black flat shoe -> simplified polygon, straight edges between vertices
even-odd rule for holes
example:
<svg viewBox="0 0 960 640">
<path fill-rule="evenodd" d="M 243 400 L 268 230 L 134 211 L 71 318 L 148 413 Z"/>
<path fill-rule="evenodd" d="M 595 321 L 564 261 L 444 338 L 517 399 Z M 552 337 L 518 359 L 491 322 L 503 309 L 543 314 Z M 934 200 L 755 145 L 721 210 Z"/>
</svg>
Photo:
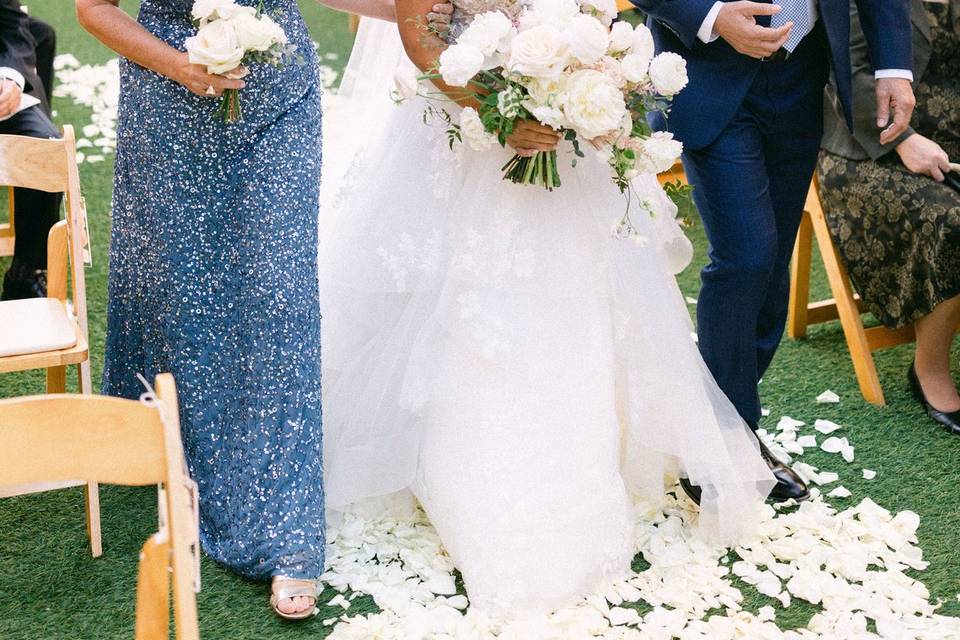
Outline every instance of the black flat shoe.
<svg viewBox="0 0 960 640">
<path fill-rule="evenodd" d="M 960 435 L 960 410 L 952 412 L 942 412 L 929 403 L 926 397 L 916 372 L 914 364 L 911 364 L 908 374 L 908 381 L 914 396 L 924 408 L 928 416 L 934 421 L 949 432 L 955 435 Z"/>
<path fill-rule="evenodd" d="M 47 296 L 47 288 L 46 275 L 44 271 L 31 268 L 14 259 L 9 269 L 4 277 L 2 294 L 0 294 L 0 301 L 36 298 L 42 298 Z"/>
<path fill-rule="evenodd" d="M 776 458 L 758 437 L 761 455 L 777 480 L 777 484 L 769 495 L 769 499 L 775 502 L 784 502 L 792 499 L 799 502 L 809 499 L 810 493 L 806 484 L 798 474 Z M 679 484 L 686 494 L 695 504 L 700 505 L 702 496 L 702 491 L 700 487 L 692 483 L 686 478 L 680 477 Z"/>
</svg>

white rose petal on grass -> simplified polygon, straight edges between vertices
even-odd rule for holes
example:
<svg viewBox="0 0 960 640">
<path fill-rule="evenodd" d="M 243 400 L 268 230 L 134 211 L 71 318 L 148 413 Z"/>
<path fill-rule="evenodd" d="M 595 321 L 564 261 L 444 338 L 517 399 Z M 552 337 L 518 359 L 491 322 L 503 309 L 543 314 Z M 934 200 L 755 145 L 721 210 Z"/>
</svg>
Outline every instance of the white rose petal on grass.
<svg viewBox="0 0 960 640">
<path fill-rule="evenodd" d="M 570 53 L 574 58 L 583 64 L 592 65 L 605 55 L 609 47 L 610 41 L 609 33 L 605 26 L 596 19 L 588 15 L 579 15 L 572 19 L 563 34 Z"/>
<path fill-rule="evenodd" d="M 801 447 L 808 448 L 814 448 L 818 447 L 816 437 L 815 435 L 804 435 L 797 438 L 797 442 Z"/>
<path fill-rule="evenodd" d="M 772 414 L 770 409 L 763 408 L 762 410 L 761 408 L 761 413 L 762 417 L 768 417 Z"/>
<path fill-rule="evenodd" d="M 510 72 L 533 78 L 552 80 L 558 79 L 569 61 L 569 53 L 566 40 L 560 30 L 550 25 L 541 25 L 521 32 L 513 41 L 507 67 Z"/>
<path fill-rule="evenodd" d="M 817 396 L 816 401 L 821 404 L 835 404 L 840 402 L 840 397 L 834 392 L 830 390 L 827 390 Z"/>
<path fill-rule="evenodd" d="M 698 301 L 696 298 L 693 298 L 689 296 L 686 296 L 685 299 L 686 303 L 690 305 L 697 305 Z"/>
<path fill-rule="evenodd" d="M 609 53 L 619 53 L 630 49 L 634 40 L 634 29 L 629 23 L 621 21 L 613 24 L 610 34 L 610 42 Z"/>
<path fill-rule="evenodd" d="M 190 63 L 205 66 L 210 74 L 223 74 L 233 70 L 240 66 L 245 53 L 230 22 L 223 20 L 219 20 L 209 23 L 199 29 L 196 35 L 186 39 L 185 44 Z"/>
<path fill-rule="evenodd" d="M 451 86 L 458 87 L 466 87 L 471 80 L 482 70 L 486 58 L 479 49 L 471 45 L 454 44 L 446 49 L 439 57 L 439 71 L 444 82 Z"/>
<path fill-rule="evenodd" d="M 486 131 L 477 111 L 472 108 L 468 107 L 463 109 L 460 115 L 460 131 L 463 141 L 472 149 L 476 151 L 485 151 L 492 147 L 497 141 L 496 136 Z"/>
<path fill-rule="evenodd" d="M 849 463 L 855 459 L 855 452 L 853 447 L 846 438 L 839 438 L 832 435 L 821 444 L 820 448 L 827 453 L 840 453 L 844 460 Z"/>
<path fill-rule="evenodd" d="M 833 422 L 828 420 L 817 419 L 813 427 L 822 434 L 828 435 L 842 428 L 842 426 Z"/>
<path fill-rule="evenodd" d="M 829 497 L 842 498 L 849 498 L 852 494 L 847 488 L 841 485 L 837 487 L 831 491 L 827 494 Z"/>
<path fill-rule="evenodd" d="M 876 470 L 866 469 L 866 468 L 862 470 L 862 475 L 865 480 L 872 480 L 876 478 L 877 474 Z"/>
<path fill-rule="evenodd" d="M 776 427 L 778 431 L 779 430 L 795 430 L 807 423 L 794 419 L 788 416 L 783 416 L 779 421 Z"/>
<path fill-rule="evenodd" d="M 672 96 L 680 92 L 688 84 L 688 77 L 685 59 L 676 53 L 670 52 L 663 52 L 654 57 L 650 63 L 649 72 L 650 79 L 657 91 L 664 96 Z"/>
</svg>

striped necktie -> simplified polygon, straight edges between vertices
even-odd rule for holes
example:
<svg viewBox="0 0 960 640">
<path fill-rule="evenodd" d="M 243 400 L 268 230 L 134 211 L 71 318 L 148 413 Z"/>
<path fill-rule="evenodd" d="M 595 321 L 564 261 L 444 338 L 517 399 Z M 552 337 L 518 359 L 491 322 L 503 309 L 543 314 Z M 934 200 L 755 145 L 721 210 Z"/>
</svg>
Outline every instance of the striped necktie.
<svg viewBox="0 0 960 640">
<path fill-rule="evenodd" d="M 789 39 L 782 47 L 792 53 L 807 34 L 812 31 L 817 19 L 811 0 L 773 0 L 781 6 L 781 11 L 771 17 L 771 28 L 778 28 L 791 21 L 794 23 Z"/>
</svg>

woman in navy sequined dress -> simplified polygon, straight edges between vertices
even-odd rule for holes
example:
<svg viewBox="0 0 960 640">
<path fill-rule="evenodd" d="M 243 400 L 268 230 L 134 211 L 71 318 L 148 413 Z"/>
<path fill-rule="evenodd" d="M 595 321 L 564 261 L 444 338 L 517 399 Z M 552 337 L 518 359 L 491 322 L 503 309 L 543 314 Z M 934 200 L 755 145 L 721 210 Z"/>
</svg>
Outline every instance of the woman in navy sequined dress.
<svg viewBox="0 0 960 640">
<path fill-rule="evenodd" d="M 305 61 L 280 68 L 254 64 L 244 81 L 211 75 L 187 60 L 183 42 L 197 30 L 191 23 L 192 0 L 143 0 L 137 21 L 122 11 L 115 0 L 77 0 L 78 17 L 85 27 L 123 57 L 113 218 L 104 393 L 136 399 L 142 390 L 136 376 L 172 371 L 180 389 L 183 438 L 190 469 L 201 490 L 201 541 L 211 558 L 250 579 L 273 580 L 274 608 L 284 617 L 302 617 L 313 611 L 316 600 L 315 580 L 323 571 L 324 525 L 321 442 L 320 329 L 317 270 L 317 223 L 321 129 L 320 88 L 313 47 L 295 0 L 262 0 L 263 9 L 280 24 Z M 226 125 L 214 117 L 219 95 L 226 88 L 242 88 L 243 121 Z M 393 20 L 393 0 L 333 0 L 334 7 Z M 240 4 L 261 6 L 261 0 L 239 0 Z"/>
</svg>

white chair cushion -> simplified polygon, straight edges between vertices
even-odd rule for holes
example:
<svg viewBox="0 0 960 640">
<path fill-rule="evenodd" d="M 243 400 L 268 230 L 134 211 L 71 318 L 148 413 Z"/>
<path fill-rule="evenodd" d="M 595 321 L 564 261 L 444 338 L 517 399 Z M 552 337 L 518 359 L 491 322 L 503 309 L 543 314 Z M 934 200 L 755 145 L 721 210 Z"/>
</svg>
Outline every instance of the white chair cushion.
<svg viewBox="0 0 960 640">
<path fill-rule="evenodd" d="M 31 354 L 59 350 L 75 346 L 78 343 L 74 324 L 68 316 L 62 303 L 58 299 L 44 298 L 0 302 L 0 357 Z"/>
</svg>

